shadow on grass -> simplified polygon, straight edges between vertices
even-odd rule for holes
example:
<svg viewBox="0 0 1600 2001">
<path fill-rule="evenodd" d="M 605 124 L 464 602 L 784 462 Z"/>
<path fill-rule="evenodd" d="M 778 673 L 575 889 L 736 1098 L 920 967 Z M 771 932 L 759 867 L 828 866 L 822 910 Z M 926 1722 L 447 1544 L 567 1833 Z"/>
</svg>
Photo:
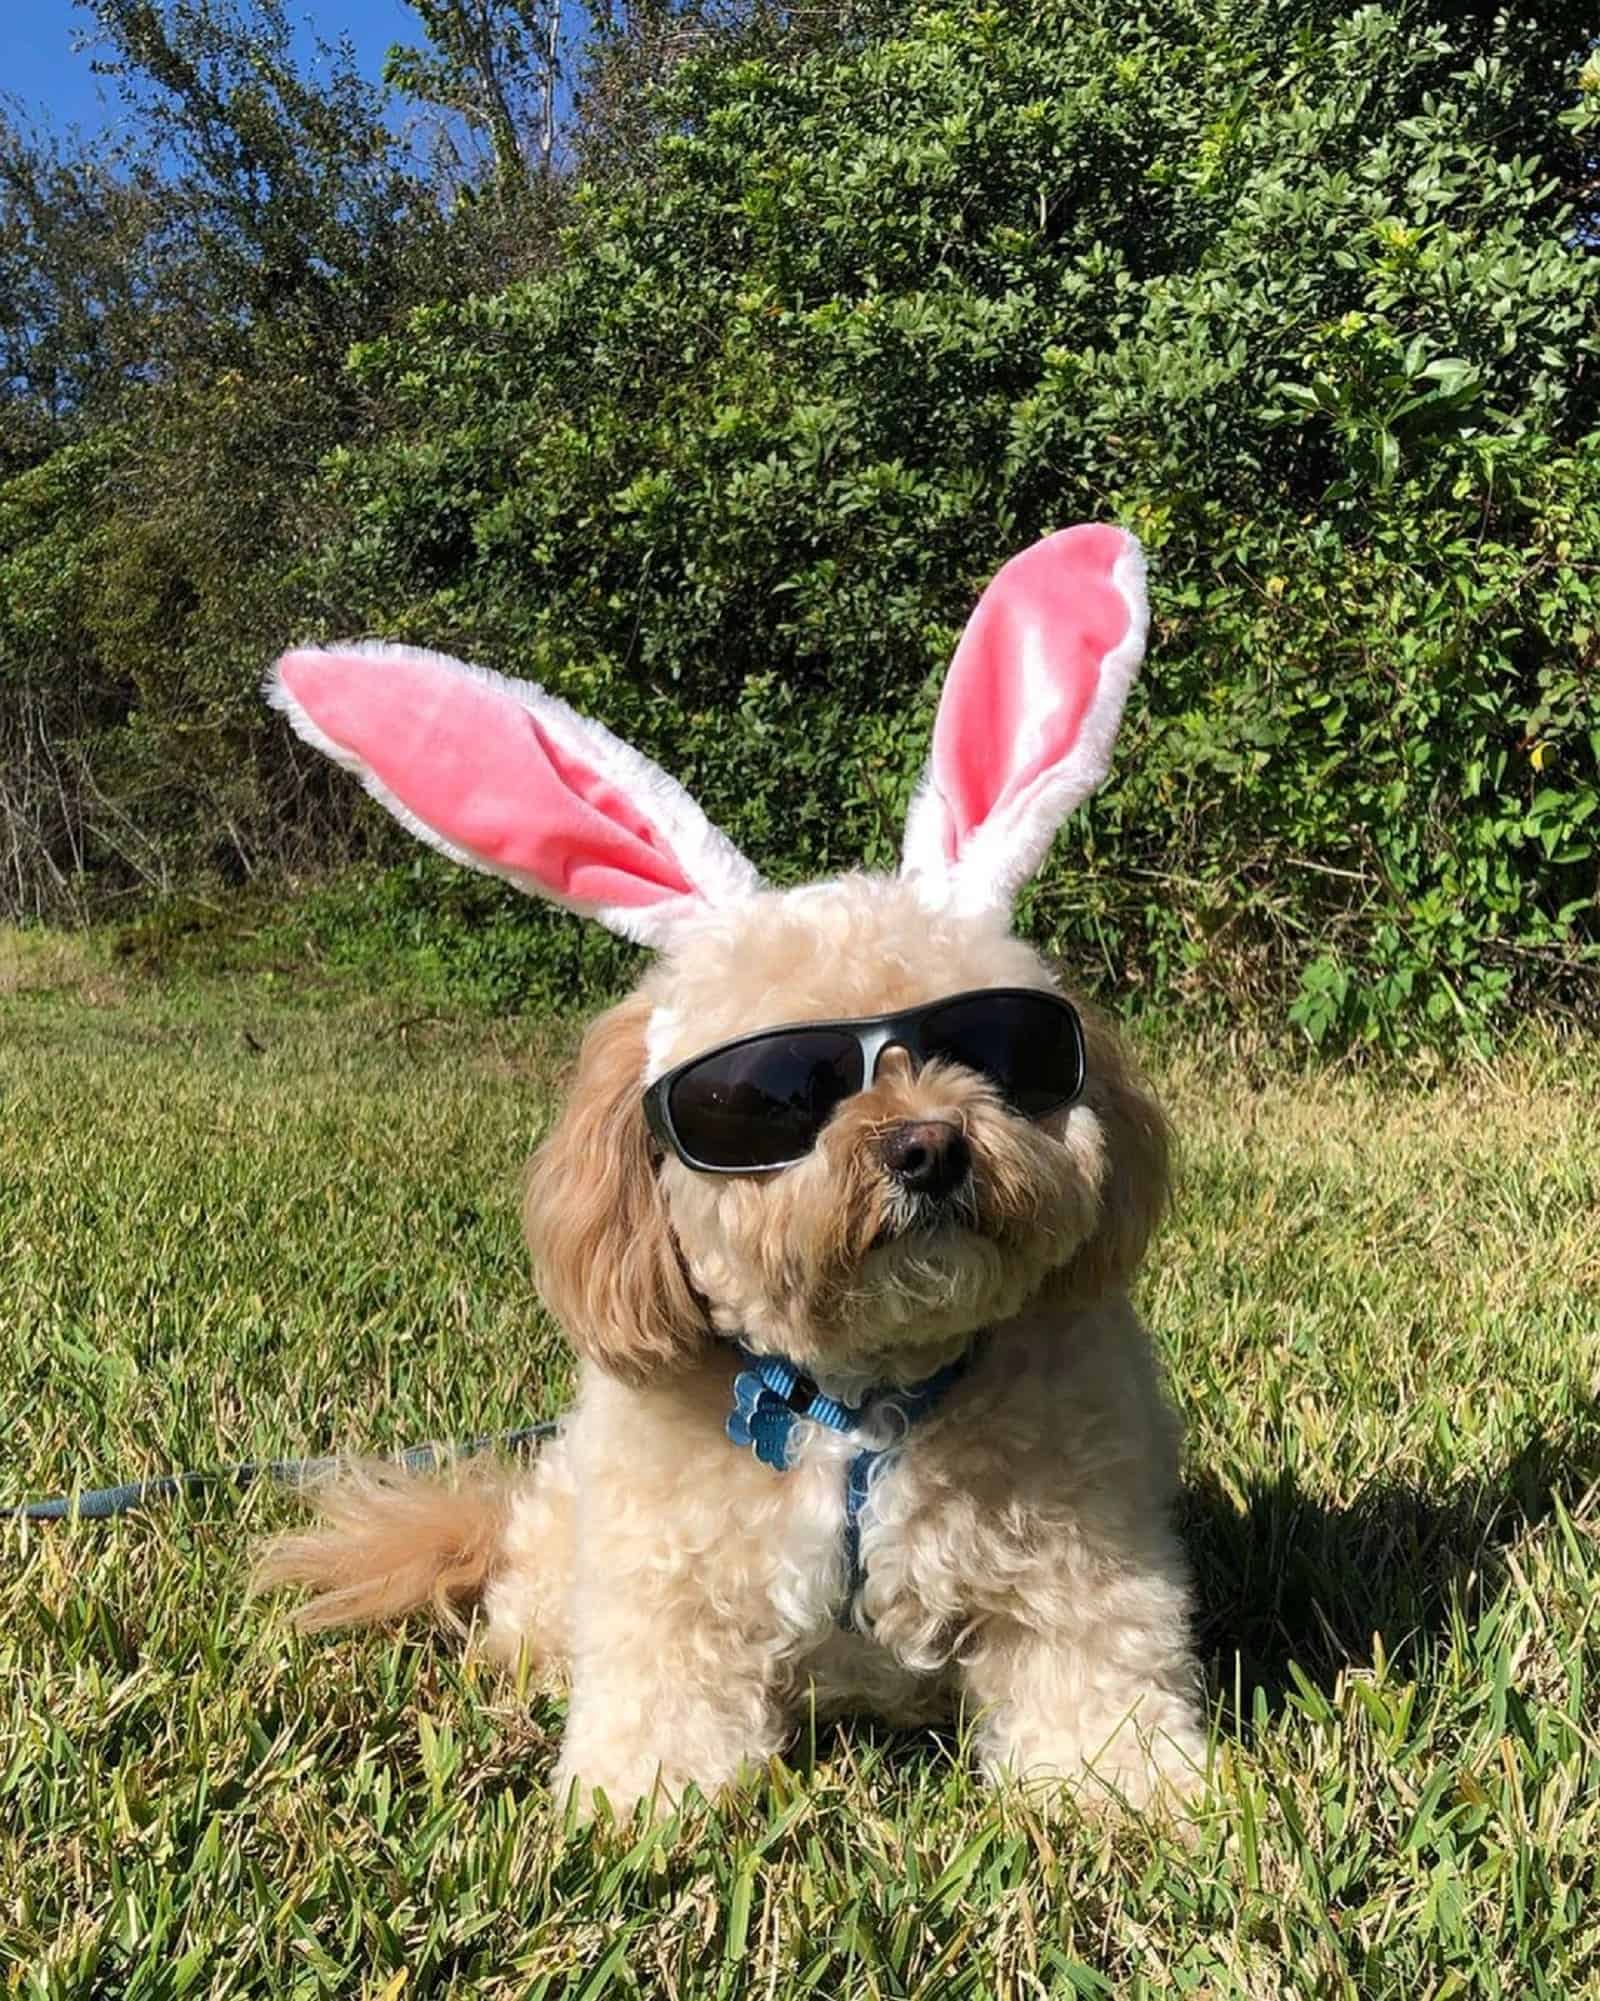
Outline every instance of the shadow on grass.
<svg viewBox="0 0 1600 2001">
<path fill-rule="evenodd" d="M 1506 1550 L 1552 1513 L 1556 1500 L 1572 1509 L 1600 1478 L 1600 1413 L 1587 1413 L 1550 1438 L 1535 1434 L 1496 1472 L 1433 1491 L 1413 1483 L 1375 1483 L 1348 1505 L 1334 1506 L 1304 1492 L 1290 1471 L 1247 1492 L 1243 1506 L 1213 1479 L 1190 1480 L 1180 1505 L 1180 1526 L 1196 1572 L 1200 1653 L 1231 1724 L 1248 1731 L 1257 1690 L 1275 1710 L 1291 1685 L 1290 1662 L 1326 1694 L 1342 1670 L 1371 1662 L 1376 1633 L 1389 1659 L 1419 1665 L 1447 1634 L 1456 1606 L 1470 1622 L 1498 1594 L 1506 1575 Z"/>
<path fill-rule="evenodd" d="M 1333 1506 L 1303 1491 L 1291 1472 L 1250 1489 L 1242 1506 L 1213 1479 L 1189 1480 L 1180 1503 L 1180 1527 L 1194 1566 L 1199 1610 L 1199 1650 L 1213 1696 L 1221 1694 L 1225 1730 L 1249 1737 L 1259 1701 L 1275 1714 L 1293 1685 L 1289 1663 L 1327 1695 L 1342 1671 L 1371 1663 L 1376 1633 L 1389 1660 L 1415 1672 L 1447 1637 L 1457 1606 L 1469 1623 L 1501 1592 L 1509 1548 L 1553 1513 L 1556 1501 L 1571 1511 L 1600 1480 L 1600 1407 L 1568 1421 L 1556 1436 L 1532 1435 L 1500 1470 L 1433 1491 L 1414 1483 L 1376 1482 L 1347 1506 Z M 858 1712 L 802 1726 L 785 1759 L 805 1777 L 844 1751 L 863 1771 L 894 1781 L 921 1782 L 932 1757 L 962 1764 L 962 1734 L 958 1723 L 902 1728 Z"/>
</svg>

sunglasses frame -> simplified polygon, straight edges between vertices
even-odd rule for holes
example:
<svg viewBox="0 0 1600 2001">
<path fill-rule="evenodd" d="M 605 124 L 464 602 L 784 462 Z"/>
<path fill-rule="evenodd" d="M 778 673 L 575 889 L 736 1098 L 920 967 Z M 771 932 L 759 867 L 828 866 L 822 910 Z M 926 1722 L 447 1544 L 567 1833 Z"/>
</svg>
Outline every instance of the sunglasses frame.
<svg viewBox="0 0 1600 2001">
<path fill-rule="evenodd" d="M 804 1031 L 828 1031 L 855 1037 L 863 1057 L 863 1078 L 853 1097 L 870 1088 L 884 1052 L 899 1047 L 919 1065 L 928 1060 L 917 1032 L 923 1018 L 947 1007 L 972 1000 L 1023 998 L 1052 1005 L 1068 1024 L 1077 1056 L 1077 1089 L 1046 1110 L 1030 1116 L 1037 1122 L 1079 1101 L 1087 1078 L 1087 1055 L 1081 1018 L 1070 1000 L 1044 988 L 1005 986 L 963 990 L 887 1014 L 857 1018 L 804 1020 L 775 1025 L 713 1045 L 676 1064 L 647 1086 L 642 1097 L 646 1120 L 654 1139 L 693 1171 L 709 1174 L 740 1175 L 775 1173 L 798 1164 L 814 1150 L 816 1142 L 801 1153 L 784 1160 L 756 1165 L 722 1165 L 700 1161 L 686 1146 L 677 1131 L 671 1108 L 671 1090 L 683 1075 L 707 1059 L 754 1043 Z"/>
</svg>

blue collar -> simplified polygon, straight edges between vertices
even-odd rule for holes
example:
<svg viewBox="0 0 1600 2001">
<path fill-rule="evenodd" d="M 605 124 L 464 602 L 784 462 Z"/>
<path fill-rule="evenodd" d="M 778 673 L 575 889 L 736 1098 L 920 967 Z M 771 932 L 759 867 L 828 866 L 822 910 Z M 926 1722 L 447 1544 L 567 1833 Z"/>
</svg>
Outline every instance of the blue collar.
<svg viewBox="0 0 1600 2001">
<path fill-rule="evenodd" d="M 981 1336 L 961 1356 L 922 1381 L 904 1386 L 879 1384 L 854 1406 L 824 1394 L 812 1378 L 784 1357 L 757 1354 L 740 1343 L 738 1351 L 748 1365 L 737 1373 L 733 1384 L 734 1406 L 724 1426 L 732 1444 L 752 1449 L 758 1460 L 781 1473 L 793 1464 L 795 1426 L 805 1420 L 846 1436 L 855 1432 L 877 1405 L 893 1405 L 906 1432 L 934 1409 L 969 1370 Z M 851 1459 L 846 1478 L 844 1531 L 848 1574 L 846 1597 L 838 1617 L 845 1625 L 864 1576 L 860 1555 L 860 1518 L 872 1481 L 897 1447 L 864 1447 Z"/>
</svg>

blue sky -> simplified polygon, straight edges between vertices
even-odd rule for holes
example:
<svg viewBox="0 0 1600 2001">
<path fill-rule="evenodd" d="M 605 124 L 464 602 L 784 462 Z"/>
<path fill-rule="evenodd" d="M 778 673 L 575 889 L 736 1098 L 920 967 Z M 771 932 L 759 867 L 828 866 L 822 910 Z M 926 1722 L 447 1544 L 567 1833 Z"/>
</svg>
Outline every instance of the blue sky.
<svg viewBox="0 0 1600 2001">
<path fill-rule="evenodd" d="M 0 93 L 20 101 L 24 111 L 61 131 L 75 124 L 90 132 L 103 128 L 117 117 L 117 105 L 91 70 L 89 53 L 74 54 L 72 44 L 88 23 L 84 11 L 67 0 L 0 0 Z M 307 39 L 314 33 L 331 42 L 348 33 L 354 44 L 363 70 L 375 78 L 389 44 L 416 39 L 418 24 L 402 0 L 336 0 L 336 4 L 308 5 L 292 10 L 307 22 Z"/>
</svg>

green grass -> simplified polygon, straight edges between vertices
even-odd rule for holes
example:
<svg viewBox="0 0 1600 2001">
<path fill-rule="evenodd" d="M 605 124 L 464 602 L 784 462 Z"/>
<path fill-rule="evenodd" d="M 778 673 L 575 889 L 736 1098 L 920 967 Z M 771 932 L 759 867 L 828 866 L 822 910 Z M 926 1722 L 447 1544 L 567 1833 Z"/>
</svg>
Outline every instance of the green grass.
<svg viewBox="0 0 1600 2001">
<path fill-rule="evenodd" d="M 1187 1143 L 1181 1199 L 1142 1288 L 1189 1425 L 1187 1529 L 1196 1557 L 1216 1727 L 1216 1784 L 1193 1839 L 1040 1819 L 968 1781 L 956 1738 L 899 1737 L 866 1724 L 809 1734 L 752 1799 L 691 1808 L 657 1832 L 578 1833 L 553 1818 L 547 1788 L 560 1705 L 523 1699 L 429 1628 L 308 1642 L 242 1592 L 248 1544 L 290 1510 L 281 1493 L 225 1491 L 112 1524 L 0 1530 L 0 1978 L 18 1994 L 709 1995 L 1575 1995 L 1600 1991 L 1600 1638 L 1598 1052 L 1532 1042 L 1496 1073 L 1407 1086 L 1194 1055 L 1156 1061 Z M 7 1493 L 21 1495 L 163 1468 L 492 1432 L 559 1407 L 567 1368 L 532 1302 L 513 1218 L 519 1163 L 545 1121 L 571 1035 L 538 1023 L 415 1019 L 400 999 L 312 1006 L 261 981 L 157 990 L 52 941 L 0 940 L 0 1337 Z"/>
</svg>

